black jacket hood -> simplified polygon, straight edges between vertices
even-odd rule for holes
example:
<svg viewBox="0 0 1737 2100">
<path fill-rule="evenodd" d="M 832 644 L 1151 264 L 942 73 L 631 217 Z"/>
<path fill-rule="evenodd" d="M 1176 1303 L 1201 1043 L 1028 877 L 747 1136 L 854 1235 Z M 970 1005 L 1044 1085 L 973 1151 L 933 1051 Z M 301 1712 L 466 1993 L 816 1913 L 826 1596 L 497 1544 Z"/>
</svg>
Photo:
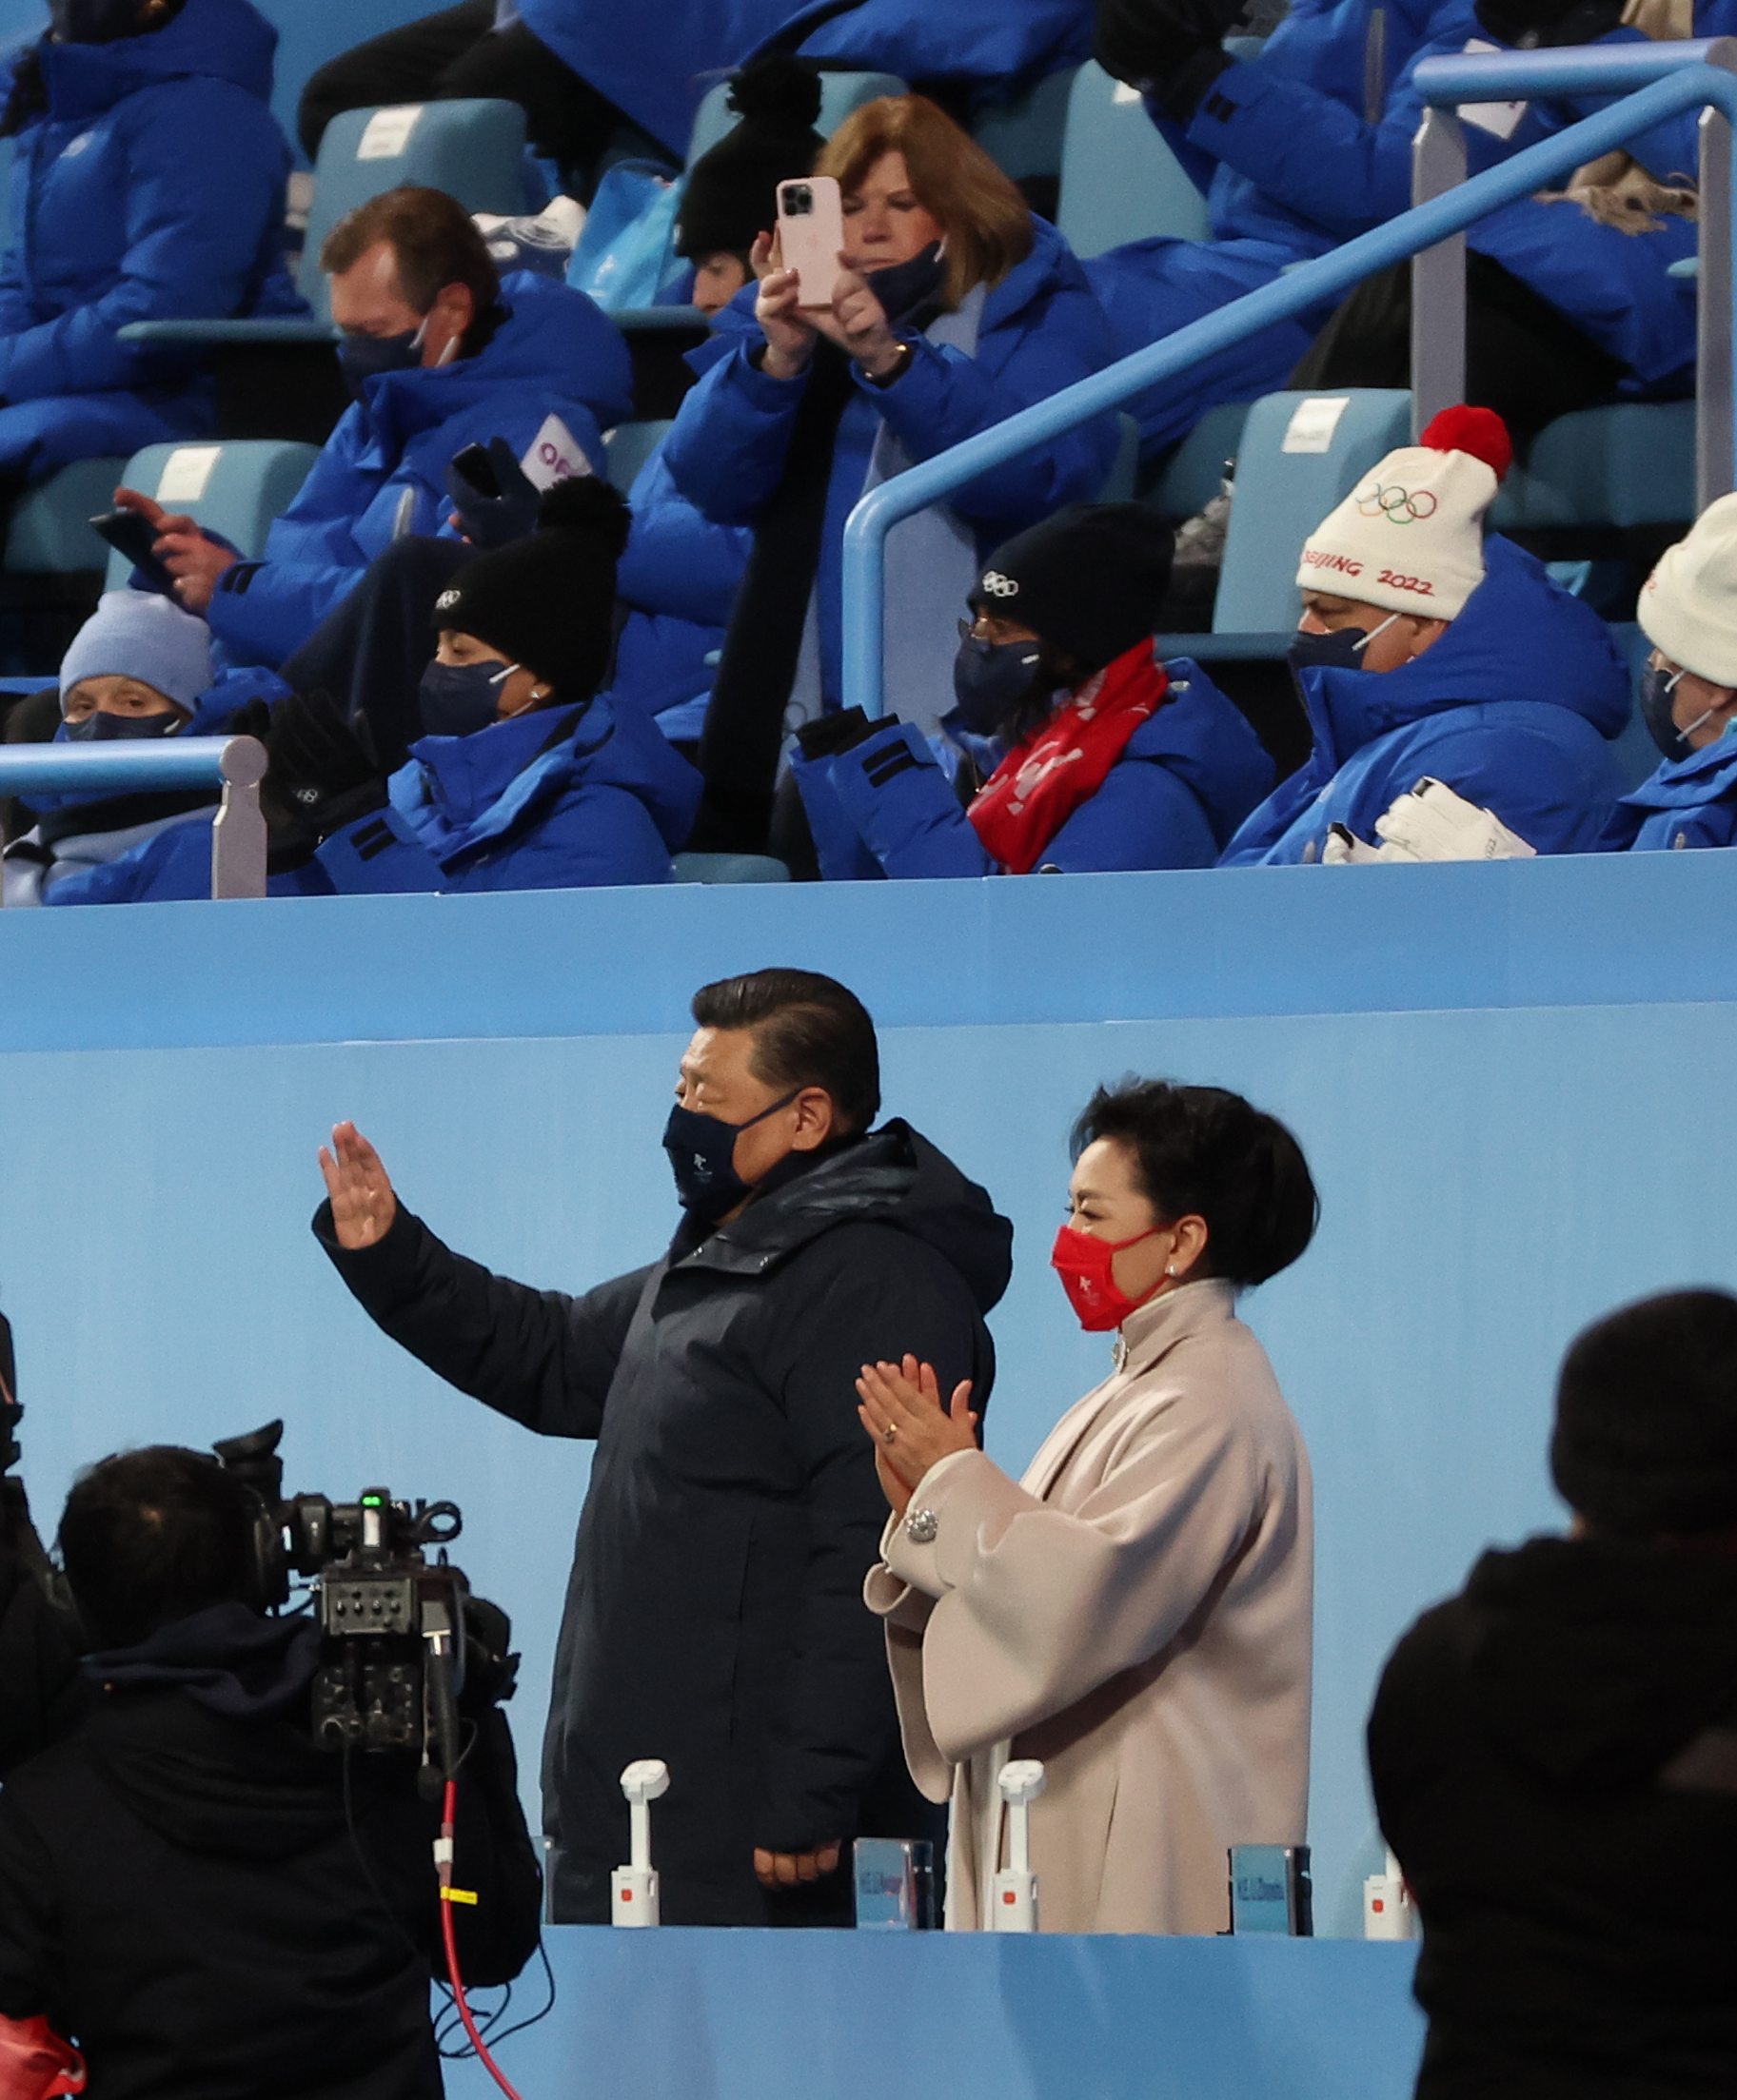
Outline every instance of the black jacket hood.
<svg viewBox="0 0 1737 2100">
<path fill-rule="evenodd" d="M 945 1155 L 902 1120 L 894 1117 L 881 1128 L 762 1191 L 736 1221 L 716 1230 L 693 1253 L 674 1255 L 684 1266 L 762 1275 L 824 1231 L 842 1223 L 883 1223 L 924 1240 L 944 1256 L 964 1279 L 981 1314 L 987 1314 L 1003 1295 L 1011 1275 L 1013 1225 L 997 1211 L 986 1190 L 965 1177 Z"/>
<path fill-rule="evenodd" d="M 90 1755 L 133 1812 L 171 1843 L 194 1852 L 265 1860 L 286 1857 L 328 1841 L 344 1826 L 343 1776 L 339 1757 L 317 1751 L 305 1725 L 306 1691 L 318 1660 L 320 1631 L 307 1618 L 267 1619 L 239 1604 L 225 1604 L 167 1626 L 137 1646 L 92 1657 L 85 1666 L 101 1690 L 86 1737 Z M 361 1758 L 352 1774 L 358 1813 L 375 1797 L 376 1776 Z"/>
<path fill-rule="evenodd" d="M 1514 1550 L 1488 1552 L 1474 1567 L 1465 1593 L 1466 1670 L 1473 1721 L 1504 1758 L 1559 1785 L 1609 1790 L 1648 1784 L 1678 1751 L 1709 1726 L 1737 1724 L 1737 1560 L 1602 1539 L 1538 1538 Z"/>
</svg>

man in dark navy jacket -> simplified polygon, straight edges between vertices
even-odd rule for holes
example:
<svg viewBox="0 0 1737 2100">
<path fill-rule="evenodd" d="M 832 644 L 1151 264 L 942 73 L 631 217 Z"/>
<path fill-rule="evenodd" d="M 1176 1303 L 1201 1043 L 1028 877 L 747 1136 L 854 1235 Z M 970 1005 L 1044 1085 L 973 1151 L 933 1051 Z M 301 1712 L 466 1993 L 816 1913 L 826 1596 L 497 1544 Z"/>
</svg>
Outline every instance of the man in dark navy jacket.
<svg viewBox="0 0 1737 2100">
<path fill-rule="evenodd" d="M 1008 1281 L 1012 1227 L 942 1154 L 898 1119 L 869 1132 L 879 1104 L 878 1048 L 870 1016 L 846 988 L 815 973 L 774 969 L 702 988 L 665 1138 L 686 1217 L 662 1260 L 573 1298 L 503 1280 L 453 1253 L 399 1205 L 376 1153 L 349 1124 L 321 1159 L 330 1196 L 314 1227 L 351 1290 L 382 1327 L 446 1380 L 540 1433 L 597 1440 L 557 1657 L 543 1776 L 554 1916 L 591 1923 L 609 1916 L 611 1870 L 629 1856 L 621 1771 L 640 1757 L 666 1761 L 672 1784 L 658 1812 L 656 1855 L 667 1924 L 850 1924 L 849 1841 L 860 1834 L 940 1838 L 940 1812 L 920 1800 L 904 1769 L 880 1632 L 860 1600 L 886 1513 L 856 1409 L 859 1366 L 917 1350 L 947 1389 L 968 1377 L 979 1409 L 993 1379 L 993 1348 L 983 1320 Z"/>
</svg>

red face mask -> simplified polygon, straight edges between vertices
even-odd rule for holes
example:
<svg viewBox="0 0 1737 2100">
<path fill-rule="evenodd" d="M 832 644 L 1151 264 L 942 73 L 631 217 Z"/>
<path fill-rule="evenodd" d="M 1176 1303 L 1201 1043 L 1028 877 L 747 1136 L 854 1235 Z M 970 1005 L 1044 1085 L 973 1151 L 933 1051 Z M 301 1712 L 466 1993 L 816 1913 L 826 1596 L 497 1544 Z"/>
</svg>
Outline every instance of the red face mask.
<svg viewBox="0 0 1737 2100">
<path fill-rule="evenodd" d="M 1162 1276 L 1143 1299 L 1130 1299 L 1115 1282 L 1111 1266 L 1116 1253 L 1155 1235 L 1165 1227 L 1155 1227 L 1117 1243 L 1109 1243 L 1064 1224 L 1058 1231 L 1050 1261 L 1083 1328 L 1090 1333 L 1114 1329 L 1155 1294 L 1164 1280 Z"/>
</svg>

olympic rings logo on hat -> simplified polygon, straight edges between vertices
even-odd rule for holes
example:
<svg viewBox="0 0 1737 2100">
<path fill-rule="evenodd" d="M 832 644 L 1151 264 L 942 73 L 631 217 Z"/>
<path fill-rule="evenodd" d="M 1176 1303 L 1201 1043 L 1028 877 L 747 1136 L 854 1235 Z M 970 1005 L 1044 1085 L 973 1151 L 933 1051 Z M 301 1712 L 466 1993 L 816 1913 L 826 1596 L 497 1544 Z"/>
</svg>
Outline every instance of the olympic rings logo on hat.
<svg viewBox="0 0 1737 2100">
<path fill-rule="evenodd" d="M 462 599 L 462 593 L 456 588 L 449 588 L 442 593 L 437 599 L 435 606 L 435 611 L 447 611 L 459 605 Z"/>
<path fill-rule="evenodd" d="M 1019 586 L 1017 580 L 996 571 L 988 571 L 982 577 L 981 589 L 986 593 L 1004 598 L 1010 598 L 1018 594 Z"/>
<path fill-rule="evenodd" d="M 1435 495 L 1429 490 L 1410 491 L 1401 485 L 1374 482 L 1356 499 L 1359 512 L 1366 517 L 1385 516 L 1389 521 L 1400 524 L 1424 520 L 1433 515 L 1438 506 Z"/>
</svg>

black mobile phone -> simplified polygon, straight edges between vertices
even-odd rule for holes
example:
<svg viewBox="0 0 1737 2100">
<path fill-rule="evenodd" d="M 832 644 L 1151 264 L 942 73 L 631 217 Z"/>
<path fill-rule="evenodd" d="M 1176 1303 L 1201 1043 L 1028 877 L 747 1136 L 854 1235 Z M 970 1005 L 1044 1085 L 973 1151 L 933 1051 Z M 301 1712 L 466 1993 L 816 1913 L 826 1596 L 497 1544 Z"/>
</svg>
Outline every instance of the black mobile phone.
<svg viewBox="0 0 1737 2100">
<path fill-rule="evenodd" d="M 454 455 L 451 465 L 478 494 L 486 499 L 498 499 L 502 493 L 492 461 L 485 446 L 479 442 L 472 442 Z"/>
<path fill-rule="evenodd" d="M 152 550 L 159 533 L 140 512 L 126 508 L 118 508 L 90 518 L 89 522 L 93 530 L 128 560 L 149 587 L 173 599 L 175 579 Z"/>
</svg>

